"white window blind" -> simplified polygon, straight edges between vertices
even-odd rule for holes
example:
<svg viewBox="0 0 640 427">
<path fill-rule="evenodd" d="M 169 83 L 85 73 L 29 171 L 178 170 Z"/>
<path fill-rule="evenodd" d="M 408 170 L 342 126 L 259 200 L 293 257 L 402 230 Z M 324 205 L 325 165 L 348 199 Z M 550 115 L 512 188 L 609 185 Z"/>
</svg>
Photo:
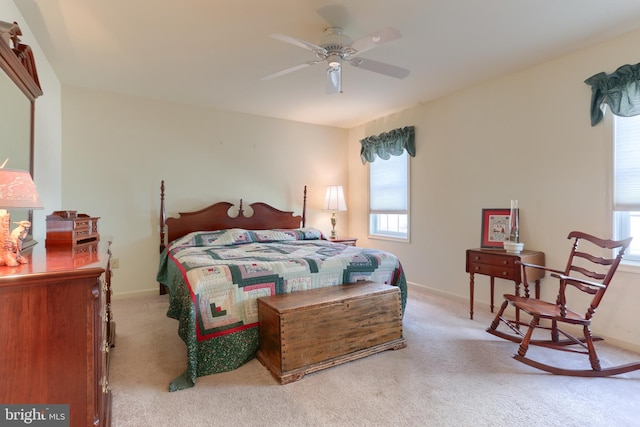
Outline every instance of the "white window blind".
<svg viewBox="0 0 640 427">
<path fill-rule="evenodd" d="M 407 153 L 405 150 L 401 156 L 392 156 L 387 160 L 375 159 L 377 160 L 370 164 L 370 213 L 374 214 L 389 213 L 406 213 L 408 209 L 408 205 L 407 200 L 408 196 L 407 192 L 408 166 Z"/>
<path fill-rule="evenodd" d="M 614 178 L 614 211 L 640 211 L 640 116 L 628 117 L 622 117 L 614 116 L 615 124 Z"/>
</svg>

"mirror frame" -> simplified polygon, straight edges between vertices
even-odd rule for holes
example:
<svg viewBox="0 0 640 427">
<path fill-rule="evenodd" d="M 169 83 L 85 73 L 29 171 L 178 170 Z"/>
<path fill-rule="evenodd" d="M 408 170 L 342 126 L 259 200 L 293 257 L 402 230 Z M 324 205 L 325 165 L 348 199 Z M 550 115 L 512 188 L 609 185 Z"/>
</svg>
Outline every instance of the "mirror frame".
<svg viewBox="0 0 640 427">
<path fill-rule="evenodd" d="M 16 22 L 10 23 L 0 21 L 0 67 L 25 95 L 29 99 L 30 105 L 29 156 L 29 171 L 32 176 L 34 175 L 34 133 L 35 99 L 43 94 L 37 74 L 33 53 L 31 49 L 28 45 L 21 43 L 19 38 L 22 34 L 21 30 Z M 29 220 L 33 223 L 33 210 L 28 211 Z M 33 226 L 31 227 L 27 240 L 32 240 Z M 30 246 L 26 240 L 25 246 Z M 33 244 L 36 242 L 29 242 Z"/>
</svg>

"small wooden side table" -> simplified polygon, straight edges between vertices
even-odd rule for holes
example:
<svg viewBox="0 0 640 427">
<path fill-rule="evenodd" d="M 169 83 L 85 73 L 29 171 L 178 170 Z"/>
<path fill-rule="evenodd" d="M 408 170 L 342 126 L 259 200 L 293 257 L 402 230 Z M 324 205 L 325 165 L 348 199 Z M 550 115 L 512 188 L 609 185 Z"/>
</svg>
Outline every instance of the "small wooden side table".
<svg viewBox="0 0 640 427">
<path fill-rule="evenodd" d="M 474 274 L 482 274 L 490 277 L 491 309 L 492 314 L 494 310 L 494 279 L 498 278 L 515 281 L 515 294 L 520 295 L 520 285 L 522 282 L 522 269 L 520 265 L 516 264 L 517 261 L 545 266 L 545 257 L 544 252 L 525 250 L 517 254 L 508 253 L 503 249 L 489 249 L 477 248 L 466 250 L 466 271 L 470 276 L 470 318 L 473 319 L 474 301 Z M 544 270 L 528 268 L 526 272 L 528 281 L 535 281 L 535 296 L 538 300 L 540 296 L 540 281 L 544 276 Z M 525 296 L 529 297 L 529 289 L 525 282 Z"/>
<path fill-rule="evenodd" d="M 356 246 L 357 238 L 351 237 L 345 237 L 343 238 L 329 238 L 329 241 L 337 243 L 340 243 L 349 246 Z"/>
</svg>

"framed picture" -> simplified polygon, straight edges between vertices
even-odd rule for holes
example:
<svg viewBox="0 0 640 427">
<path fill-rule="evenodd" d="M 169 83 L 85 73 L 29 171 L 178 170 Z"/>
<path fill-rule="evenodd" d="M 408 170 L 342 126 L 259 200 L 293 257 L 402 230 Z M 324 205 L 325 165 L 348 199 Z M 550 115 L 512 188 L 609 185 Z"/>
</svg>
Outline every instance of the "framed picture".
<svg viewBox="0 0 640 427">
<path fill-rule="evenodd" d="M 503 248 L 503 242 L 509 238 L 509 226 L 510 208 L 494 208 L 492 209 L 482 209 L 482 223 L 481 246 L 483 248 Z"/>
</svg>

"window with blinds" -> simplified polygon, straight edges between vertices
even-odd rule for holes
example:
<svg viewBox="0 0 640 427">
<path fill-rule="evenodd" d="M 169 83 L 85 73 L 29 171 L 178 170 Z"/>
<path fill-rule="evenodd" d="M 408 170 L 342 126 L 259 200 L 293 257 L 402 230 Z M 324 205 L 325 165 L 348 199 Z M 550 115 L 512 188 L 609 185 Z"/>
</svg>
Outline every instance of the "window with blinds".
<svg viewBox="0 0 640 427">
<path fill-rule="evenodd" d="M 409 157 L 405 150 L 401 156 L 392 156 L 387 160 L 376 158 L 374 162 L 369 163 L 369 232 L 371 237 L 381 237 L 404 240 L 409 240 Z"/>
<path fill-rule="evenodd" d="M 628 117 L 614 116 L 614 145 L 613 168 L 614 172 L 613 187 L 613 222 L 615 239 L 622 239 L 630 236 L 634 237 L 625 260 L 634 261 L 640 261 L 640 116 Z"/>
</svg>

